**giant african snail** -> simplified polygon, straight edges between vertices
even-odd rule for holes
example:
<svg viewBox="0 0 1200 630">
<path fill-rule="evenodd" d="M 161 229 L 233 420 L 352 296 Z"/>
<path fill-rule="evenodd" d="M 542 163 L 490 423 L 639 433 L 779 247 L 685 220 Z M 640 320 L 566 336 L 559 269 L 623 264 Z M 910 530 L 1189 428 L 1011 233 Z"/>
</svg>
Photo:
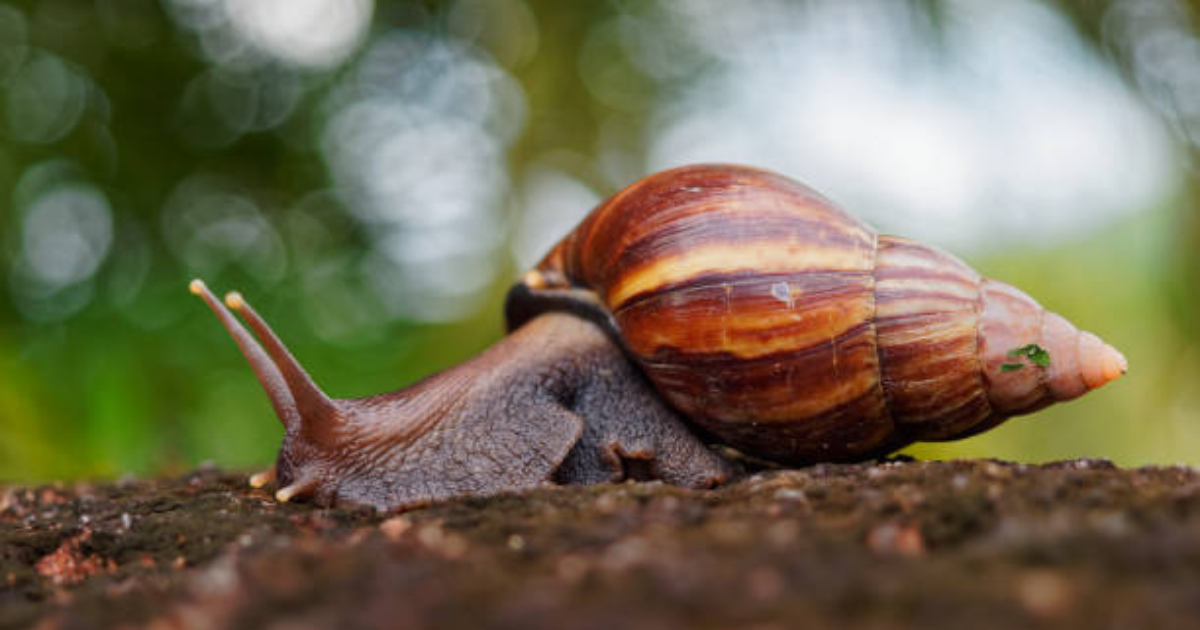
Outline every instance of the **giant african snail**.
<svg viewBox="0 0 1200 630">
<path fill-rule="evenodd" d="M 257 486 L 278 478 L 278 499 L 305 497 L 324 504 L 346 501 L 396 509 L 450 496 L 522 489 L 546 482 L 591 483 L 647 476 L 682 485 L 711 486 L 732 477 L 739 467 L 704 446 L 712 438 L 748 455 L 788 464 L 870 458 L 919 440 L 946 440 L 970 435 L 1057 401 L 1072 399 L 1122 375 L 1127 366 L 1121 354 L 1007 284 L 984 278 L 950 254 L 904 239 L 879 235 L 810 189 L 779 175 L 740 166 L 698 165 L 662 172 L 638 181 L 601 204 L 512 289 L 506 306 L 510 335 L 474 359 L 397 392 L 355 400 L 330 399 L 319 390 L 266 324 L 236 292 L 224 301 L 246 318 L 262 347 L 197 279 L 191 288 L 208 302 L 249 360 L 286 429 L 276 466 L 251 480 Z M 1020 348 L 1037 350 L 1036 362 L 1012 355 Z"/>
</svg>

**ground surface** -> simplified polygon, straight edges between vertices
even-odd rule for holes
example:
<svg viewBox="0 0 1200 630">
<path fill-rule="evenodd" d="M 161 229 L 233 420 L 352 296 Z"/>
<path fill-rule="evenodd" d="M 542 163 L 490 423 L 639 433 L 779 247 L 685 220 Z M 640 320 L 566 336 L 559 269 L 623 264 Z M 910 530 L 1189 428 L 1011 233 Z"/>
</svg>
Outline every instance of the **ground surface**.
<svg viewBox="0 0 1200 630">
<path fill-rule="evenodd" d="M 826 628 L 1133 628 L 1200 627 L 1200 474 L 1189 468 L 1118 469 L 1097 460 L 1033 466 L 977 461 L 834 466 L 765 473 L 715 491 L 686 491 L 658 484 L 630 484 L 579 489 L 546 488 L 526 495 L 457 501 L 397 516 L 276 504 L 266 492 L 247 489 L 241 476 L 205 470 L 178 479 L 83 486 L 0 489 L 0 627 L 95 628 L 148 625 L 157 628 L 493 627 L 498 628 Z"/>
</svg>

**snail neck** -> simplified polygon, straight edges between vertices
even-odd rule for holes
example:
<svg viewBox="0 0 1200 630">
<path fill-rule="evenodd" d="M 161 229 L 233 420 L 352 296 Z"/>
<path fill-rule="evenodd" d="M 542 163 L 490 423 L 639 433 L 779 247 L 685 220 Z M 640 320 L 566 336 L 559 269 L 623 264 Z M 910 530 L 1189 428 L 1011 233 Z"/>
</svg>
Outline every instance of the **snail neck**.
<svg viewBox="0 0 1200 630">
<path fill-rule="evenodd" d="M 598 294 L 592 290 L 568 285 L 548 286 L 538 271 L 532 271 L 510 288 L 505 301 L 505 317 L 506 327 L 509 332 L 515 331 L 531 320 L 543 314 L 557 312 L 571 315 L 599 326 L 618 347 L 623 347 L 624 343 L 618 325 Z"/>
<path fill-rule="evenodd" d="M 398 391 L 364 398 L 335 400 L 338 412 L 321 431 L 306 430 L 286 438 L 277 465 L 281 482 L 319 478 L 314 487 L 332 496 L 313 496 L 320 503 L 351 502 L 396 508 L 457 495 L 483 495 L 534 487 L 545 482 L 576 483 L 619 480 L 629 473 L 611 441 L 631 433 L 626 450 L 649 462 L 658 451 L 678 457 L 647 467 L 652 474 L 690 485 L 710 485 L 734 473 L 699 443 L 599 327 L 574 315 L 550 312 L 536 317 L 476 357 Z M 645 441 L 661 437 L 661 445 Z"/>
</svg>

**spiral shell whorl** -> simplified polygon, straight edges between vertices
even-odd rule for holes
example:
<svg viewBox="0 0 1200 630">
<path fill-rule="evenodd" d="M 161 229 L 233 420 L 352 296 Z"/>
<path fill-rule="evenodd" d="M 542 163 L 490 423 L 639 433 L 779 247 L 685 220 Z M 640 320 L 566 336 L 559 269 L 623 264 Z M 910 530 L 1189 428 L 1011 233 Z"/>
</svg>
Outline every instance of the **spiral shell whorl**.
<svg viewBox="0 0 1200 630">
<path fill-rule="evenodd" d="M 746 451 L 783 460 L 848 459 L 876 450 L 894 433 L 880 384 L 873 318 L 876 233 L 803 185 L 776 175 L 744 167 L 696 166 L 661 173 L 638 182 L 601 205 L 539 265 L 537 271 L 549 287 L 558 284 L 592 288 L 611 313 L 625 345 L 663 395 L 701 427 Z"/>
<path fill-rule="evenodd" d="M 876 266 L 876 324 L 884 387 L 891 412 L 899 433 L 909 441 L 949 439 L 971 430 L 992 414 L 982 374 L 978 350 L 978 328 L 981 276 L 954 256 L 932 247 L 897 237 L 880 237 Z"/>
<path fill-rule="evenodd" d="M 1035 300 L 1016 288 L 995 280 L 985 279 L 981 285 L 980 356 L 983 363 L 983 373 L 988 383 L 988 396 L 997 413 L 1005 416 L 1030 413 L 1055 402 L 1068 401 L 1124 375 L 1127 367 L 1124 357 L 1112 347 L 1102 342 L 1093 334 L 1080 331 L 1063 317 L 1044 310 Z M 1010 350 L 1031 343 L 1036 343 L 1049 352 L 1050 364 L 1048 368 L 1022 369 L 1006 372 L 1000 367 L 1015 360 L 1007 354 Z"/>
<path fill-rule="evenodd" d="M 885 391 L 898 432 L 908 440 L 953 440 L 994 426 L 1010 416 L 1030 413 L 1053 403 L 1073 399 L 1125 373 L 1125 358 L 1090 333 L 1082 333 L 1061 316 L 1044 310 L 1032 297 L 1006 283 L 983 277 L 955 257 L 929 246 L 896 237 L 884 236 L 880 238 L 876 272 L 876 323 Z M 1009 351 L 1036 343 L 1047 351 L 1051 361 L 1048 367 L 1035 366 L 1010 356 Z M 1018 363 L 1021 368 L 1005 372 L 1002 365 Z"/>
<path fill-rule="evenodd" d="M 531 294 L 565 290 L 600 308 L 627 350 L 666 399 L 701 428 L 744 452 L 786 463 L 859 459 L 919 440 L 951 439 L 975 433 L 1054 401 L 1072 398 L 1124 372 L 1120 355 L 1006 284 L 983 278 L 955 256 L 903 238 L 881 236 L 802 184 L 764 171 L 737 166 L 699 165 L 666 171 L 640 180 L 600 205 L 527 276 L 522 285 Z M 1010 349 L 1038 342 L 1052 352 L 1052 367 L 1001 371 Z"/>
</svg>

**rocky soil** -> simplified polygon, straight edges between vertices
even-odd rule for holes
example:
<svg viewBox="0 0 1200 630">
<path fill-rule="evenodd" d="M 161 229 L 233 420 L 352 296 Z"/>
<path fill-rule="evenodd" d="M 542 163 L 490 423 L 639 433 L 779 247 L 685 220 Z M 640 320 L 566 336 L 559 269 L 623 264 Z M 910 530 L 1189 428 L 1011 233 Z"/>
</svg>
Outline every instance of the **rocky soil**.
<svg viewBox="0 0 1200 630">
<path fill-rule="evenodd" d="M 929 463 L 899 461 L 766 472 L 714 491 L 688 491 L 654 483 L 545 489 L 521 495 L 454 501 L 399 515 L 275 503 L 269 493 L 246 488 L 243 476 L 207 469 L 177 479 L 63 486 L 0 488 L 0 627 L 75 628 L 636 628 L 1163 628 L 1200 626 L 1200 473 L 1188 467 L 1121 469 L 1102 461 L 1082 460 L 1041 466 L 984 461 Z"/>
</svg>

